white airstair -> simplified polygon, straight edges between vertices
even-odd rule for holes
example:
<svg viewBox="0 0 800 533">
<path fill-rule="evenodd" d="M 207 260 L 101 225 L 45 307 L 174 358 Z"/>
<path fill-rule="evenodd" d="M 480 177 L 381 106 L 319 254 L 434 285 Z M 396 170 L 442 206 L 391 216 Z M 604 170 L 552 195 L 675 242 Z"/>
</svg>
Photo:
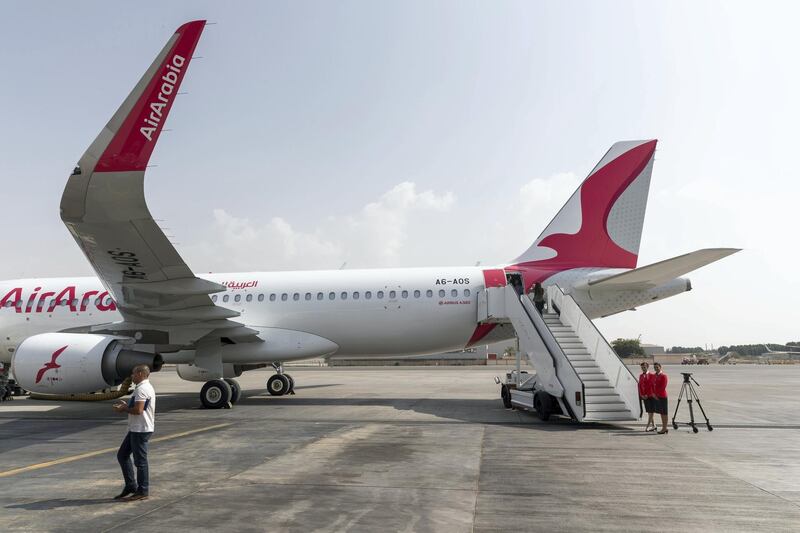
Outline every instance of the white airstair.
<svg viewBox="0 0 800 533">
<path fill-rule="evenodd" d="M 488 287 L 480 296 L 478 310 L 479 323 L 512 322 L 519 340 L 516 370 L 509 373 L 500 387 L 505 405 L 534 410 L 545 420 L 552 414 L 562 414 L 580 422 L 601 421 L 627 421 L 637 419 L 641 414 L 636 379 L 571 296 L 567 295 L 557 286 L 547 287 L 547 307 L 541 316 L 527 295 L 520 295 L 511 283 L 501 287 Z M 519 367 L 523 357 L 536 369 L 536 375 L 529 375 Z"/>
</svg>

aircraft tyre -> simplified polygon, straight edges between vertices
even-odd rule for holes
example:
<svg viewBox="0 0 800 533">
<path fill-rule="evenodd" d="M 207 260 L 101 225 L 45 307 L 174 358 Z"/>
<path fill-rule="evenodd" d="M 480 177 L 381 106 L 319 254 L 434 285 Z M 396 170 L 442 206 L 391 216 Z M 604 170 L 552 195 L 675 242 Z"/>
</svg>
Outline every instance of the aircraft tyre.
<svg viewBox="0 0 800 533">
<path fill-rule="evenodd" d="M 287 376 L 283 374 L 275 374 L 269 378 L 266 385 L 268 393 L 273 396 L 281 396 L 287 394 L 289 390 L 291 382 Z"/>
<path fill-rule="evenodd" d="M 535 393 L 533 401 L 534 408 L 542 421 L 546 421 L 549 420 L 552 410 L 552 397 L 547 393 L 543 391 L 539 391 Z"/>
<path fill-rule="evenodd" d="M 211 409 L 230 408 L 232 393 L 231 386 L 224 380 L 218 379 L 206 382 L 202 388 L 200 394 L 200 398 L 202 403 L 205 408 Z"/>
<path fill-rule="evenodd" d="M 225 378 L 224 381 L 230 386 L 231 390 L 231 397 L 230 401 L 233 405 L 237 403 L 241 397 L 241 387 L 235 379 Z"/>
<path fill-rule="evenodd" d="M 294 390 L 295 382 L 292 376 L 288 375 L 289 374 L 284 374 L 284 375 L 289 381 L 289 387 L 286 394 L 294 394 Z"/>
</svg>

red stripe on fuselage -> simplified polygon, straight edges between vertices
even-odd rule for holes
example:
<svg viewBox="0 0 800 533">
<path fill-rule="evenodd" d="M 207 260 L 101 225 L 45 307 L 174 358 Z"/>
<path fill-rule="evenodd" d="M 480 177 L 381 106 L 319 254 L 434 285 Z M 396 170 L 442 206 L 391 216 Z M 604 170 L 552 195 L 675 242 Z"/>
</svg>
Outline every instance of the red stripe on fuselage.
<svg viewBox="0 0 800 533">
<path fill-rule="evenodd" d="M 465 347 L 469 348 L 470 347 L 476 344 L 485 337 L 495 328 L 497 324 L 493 323 L 487 324 L 478 324 L 473 334 L 467 343 Z"/>
</svg>

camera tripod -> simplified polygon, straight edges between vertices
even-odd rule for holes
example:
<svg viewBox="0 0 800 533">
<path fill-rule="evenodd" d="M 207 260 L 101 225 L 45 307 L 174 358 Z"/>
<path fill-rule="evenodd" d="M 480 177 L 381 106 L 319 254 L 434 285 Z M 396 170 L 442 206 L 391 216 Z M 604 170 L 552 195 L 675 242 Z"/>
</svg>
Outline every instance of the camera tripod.
<svg viewBox="0 0 800 533">
<path fill-rule="evenodd" d="M 698 433 L 698 429 L 696 425 L 693 409 L 693 401 L 696 401 L 697 405 L 700 409 L 705 419 L 708 431 L 713 431 L 713 428 L 701 405 L 699 396 L 691 382 L 700 387 L 699 383 L 692 377 L 692 373 L 684 372 L 683 374 L 683 381 L 682 386 L 672 420 L 672 425 L 674 429 L 678 429 L 679 424 L 689 425 L 692 429 L 694 433 Z M 677 415 L 681 400 L 684 396 L 688 404 L 690 417 L 690 422 L 676 422 Z"/>
</svg>

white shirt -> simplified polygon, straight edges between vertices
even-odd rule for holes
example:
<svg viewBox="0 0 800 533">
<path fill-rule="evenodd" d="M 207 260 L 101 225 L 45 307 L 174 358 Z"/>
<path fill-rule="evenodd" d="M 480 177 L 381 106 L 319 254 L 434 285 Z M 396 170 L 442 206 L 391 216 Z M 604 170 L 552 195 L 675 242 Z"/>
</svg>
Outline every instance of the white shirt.
<svg viewBox="0 0 800 533">
<path fill-rule="evenodd" d="M 129 402 L 129 407 L 133 407 L 136 402 L 145 402 L 145 407 L 141 415 L 128 414 L 128 430 L 131 432 L 142 433 L 154 431 L 154 420 L 156 396 L 155 391 L 148 379 L 146 379 L 137 384 Z"/>
</svg>

